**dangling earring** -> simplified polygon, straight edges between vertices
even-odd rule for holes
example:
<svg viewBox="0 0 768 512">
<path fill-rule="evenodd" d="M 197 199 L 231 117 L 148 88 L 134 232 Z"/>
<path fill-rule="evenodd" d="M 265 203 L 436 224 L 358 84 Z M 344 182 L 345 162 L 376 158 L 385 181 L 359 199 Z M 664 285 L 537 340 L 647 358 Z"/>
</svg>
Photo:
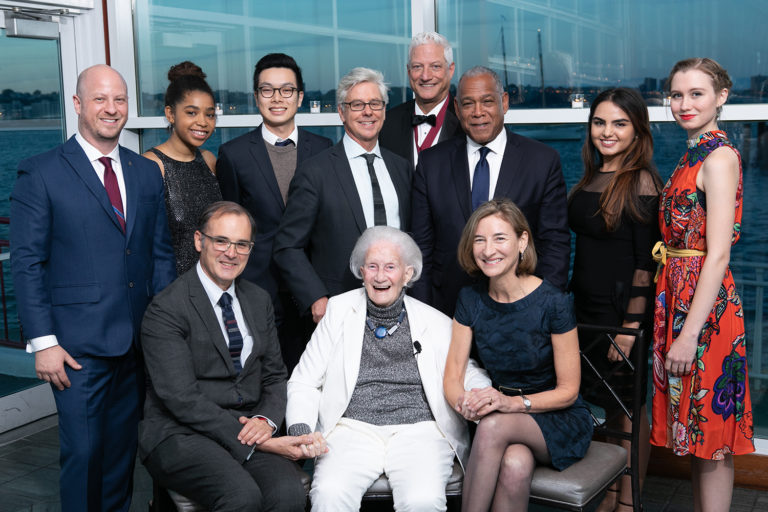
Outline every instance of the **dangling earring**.
<svg viewBox="0 0 768 512">
<path fill-rule="evenodd" d="M 524 255 L 524 251 L 520 251 L 519 255 L 519 259 L 518 266 L 521 262 L 522 263 Z"/>
</svg>

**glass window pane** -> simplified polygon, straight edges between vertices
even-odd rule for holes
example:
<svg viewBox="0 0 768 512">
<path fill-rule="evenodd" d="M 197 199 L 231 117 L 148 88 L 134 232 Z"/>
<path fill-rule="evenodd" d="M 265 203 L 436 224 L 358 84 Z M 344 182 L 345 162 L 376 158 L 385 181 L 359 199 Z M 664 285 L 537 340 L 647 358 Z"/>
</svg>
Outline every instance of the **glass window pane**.
<svg viewBox="0 0 768 512">
<path fill-rule="evenodd" d="M 16 180 L 18 164 L 23 159 L 48 150 L 61 143 L 64 137 L 62 114 L 62 93 L 58 41 L 7 37 L 5 30 L 0 29 L 0 74 L 2 81 L 0 88 L 0 217 L 8 217 L 10 213 L 10 195 Z M 0 376 L 0 396 L 39 384 L 34 372 L 34 359 L 27 357 L 18 357 L 24 350 L 14 350 L 12 354 L 0 349 L 0 356 L 4 358 L 3 372 Z M 16 306 L 9 262 L 2 255 L 0 262 L 3 280 L 0 290 L 3 300 L 4 314 L 0 319 L 0 344 L 12 344 L 23 348 L 16 310 Z M 7 245 L 9 234 L 7 222 L 0 222 L 0 255 L 9 252 Z"/>
<path fill-rule="evenodd" d="M 463 71 L 475 65 L 486 65 L 496 70 L 510 93 L 510 108 L 567 107 L 571 93 L 584 93 L 589 102 L 601 89 L 620 85 L 639 88 L 651 104 L 660 104 L 667 73 L 676 61 L 690 57 L 705 56 L 713 58 L 727 68 L 735 84 L 730 103 L 755 103 L 768 101 L 768 55 L 768 39 L 754 36 L 764 31 L 764 21 L 768 15 L 768 4 L 761 0 L 742 0 L 725 10 L 722 3 L 715 0 L 684 1 L 650 0 L 642 2 L 618 2 L 610 0 L 549 0 L 538 2 L 514 0 L 438 0 L 437 5 L 439 31 L 453 42 L 457 66 L 456 83 Z"/>
<path fill-rule="evenodd" d="M 309 112 L 309 100 L 322 100 L 327 109 L 333 110 L 335 90 L 339 77 L 355 66 L 372 67 L 383 71 L 386 81 L 395 84 L 407 83 L 406 71 L 407 47 L 411 37 L 410 0 L 391 0 L 373 3 L 338 0 L 332 4 L 303 0 L 271 4 L 266 10 L 247 0 L 220 2 L 205 0 L 145 0 L 137 2 L 135 13 L 135 36 L 138 66 L 139 110 L 141 116 L 163 115 L 163 95 L 168 83 L 166 74 L 170 66 L 184 60 L 190 60 L 202 67 L 226 114 L 258 114 L 253 97 L 252 75 L 256 62 L 267 53 L 282 52 L 293 56 L 302 68 L 306 90 L 301 112 Z M 401 95 L 392 95 L 396 104 L 402 101 Z"/>
</svg>

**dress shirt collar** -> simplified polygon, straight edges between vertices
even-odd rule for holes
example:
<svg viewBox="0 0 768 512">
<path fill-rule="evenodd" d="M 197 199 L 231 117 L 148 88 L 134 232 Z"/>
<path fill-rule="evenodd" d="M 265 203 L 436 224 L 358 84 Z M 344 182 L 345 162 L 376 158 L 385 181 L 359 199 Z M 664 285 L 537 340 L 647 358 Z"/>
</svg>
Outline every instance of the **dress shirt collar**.
<svg viewBox="0 0 768 512">
<path fill-rule="evenodd" d="M 450 95 L 447 95 L 446 98 L 437 105 L 431 110 L 428 112 L 424 113 L 415 101 L 414 104 L 414 113 L 417 115 L 433 115 L 437 116 L 439 114 L 440 110 L 445 102 L 449 99 Z"/>
<path fill-rule="evenodd" d="M 285 139 L 280 138 L 269 130 L 266 124 L 262 123 L 262 127 L 261 132 L 263 138 L 265 142 L 271 145 L 275 145 L 276 142 L 286 140 L 291 140 L 297 147 L 298 139 L 298 129 L 294 124 L 294 128 L 290 135 Z"/>
<path fill-rule="evenodd" d="M 506 128 L 502 128 L 501 132 L 493 140 L 486 144 L 484 146 L 490 149 L 494 153 L 498 155 L 503 155 L 506 147 L 507 139 L 507 135 Z M 475 142 L 467 135 L 467 149 L 469 154 L 476 152 L 483 146 Z"/>
<path fill-rule="evenodd" d="M 220 298 L 224 292 L 228 292 L 234 301 L 236 298 L 234 281 L 232 282 L 227 290 L 223 290 L 207 276 L 204 271 L 199 261 L 197 261 L 196 268 L 197 274 L 210 301 L 213 306 L 217 306 Z"/>
<path fill-rule="evenodd" d="M 119 163 L 120 162 L 119 153 L 119 144 L 116 144 L 112 151 L 105 155 L 98 149 L 91 144 L 78 132 L 75 136 L 76 140 L 82 148 L 90 162 L 94 162 L 103 156 L 106 156 Z"/>
<path fill-rule="evenodd" d="M 376 145 L 371 152 L 367 151 L 358 143 L 354 140 L 345 132 L 343 139 L 344 148 L 348 159 L 360 156 L 367 153 L 372 153 L 381 158 L 382 158 L 381 152 L 379 144 L 377 139 Z"/>
</svg>

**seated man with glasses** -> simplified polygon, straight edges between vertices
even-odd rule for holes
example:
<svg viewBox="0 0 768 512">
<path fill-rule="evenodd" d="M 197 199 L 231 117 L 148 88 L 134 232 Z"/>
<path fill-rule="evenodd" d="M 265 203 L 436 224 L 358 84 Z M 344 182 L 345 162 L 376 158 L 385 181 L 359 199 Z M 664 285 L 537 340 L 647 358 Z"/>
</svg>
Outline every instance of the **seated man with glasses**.
<svg viewBox="0 0 768 512">
<path fill-rule="evenodd" d="M 274 241 L 274 259 L 302 312 L 310 312 L 315 323 L 323 317 L 329 297 L 357 288 L 359 284 L 347 265 L 356 240 L 367 228 L 376 225 L 388 225 L 405 231 L 409 230 L 412 165 L 401 157 L 379 146 L 378 139 L 385 117 L 388 90 L 381 72 L 361 67 L 352 70 L 340 80 L 336 93 L 337 108 L 346 133 L 339 143 L 299 165 L 290 187 L 284 215 Z"/>
<path fill-rule="evenodd" d="M 332 141 L 296 126 L 295 117 L 304 100 L 304 85 L 301 68 L 291 56 L 281 53 L 272 53 L 264 56 L 257 62 L 253 76 L 254 97 L 264 123 L 257 128 L 222 145 L 218 150 L 217 175 L 223 199 L 233 201 L 245 207 L 255 219 L 259 230 L 255 243 L 242 277 L 257 284 L 270 294 L 275 312 L 275 320 L 283 358 L 289 373 L 298 361 L 314 324 L 307 318 L 302 318 L 286 284 L 281 278 L 272 258 L 273 240 L 284 211 L 289 185 L 298 165 L 332 145 Z"/>
<path fill-rule="evenodd" d="M 153 477 L 164 487 L 173 490 L 210 510 L 225 511 L 264 510 L 303 511 L 306 501 L 299 468 L 292 460 L 316 456 L 325 451 L 325 442 L 320 434 L 274 437 L 275 431 L 283 421 L 286 405 L 286 372 L 276 334 L 270 298 L 261 288 L 245 280 L 234 282 L 242 272 L 254 244 L 255 222 L 246 209 L 235 203 L 224 201 L 211 204 L 202 215 L 193 239 L 201 257 L 195 267 L 177 279 L 155 298 L 148 308 L 142 324 L 142 347 L 149 380 L 143 421 L 139 424 L 139 450 L 143 462 Z"/>
</svg>

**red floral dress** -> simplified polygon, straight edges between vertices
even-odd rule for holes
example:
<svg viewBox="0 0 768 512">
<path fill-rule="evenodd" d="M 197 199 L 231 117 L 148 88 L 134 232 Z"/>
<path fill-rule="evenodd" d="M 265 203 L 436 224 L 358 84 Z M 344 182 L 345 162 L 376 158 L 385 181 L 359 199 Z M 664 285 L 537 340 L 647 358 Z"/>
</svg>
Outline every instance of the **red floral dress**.
<svg viewBox="0 0 768 512">
<path fill-rule="evenodd" d="M 667 377 L 664 365 L 666 353 L 680 332 L 692 300 L 705 256 L 669 258 L 657 282 L 653 342 L 653 396 L 651 444 L 672 448 L 676 455 L 692 455 L 705 459 L 722 459 L 726 453 L 741 454 L 754 452 L 752 414 L 748 382 L 743 311 L 740 298 L 736 291 L 731 271 L 727 269 L 716 300 L 699 337 L 697 355 L 691 374 L 679 378 Z M 706 157 L 717 148 L 727 146 L 739 155 L 740 169 L 732 243 L 740 238 L 742 211 L 742 183 L 740 155 L 721 130 L 701 135 L 697 144 L 686 152 L 662 191 L 659 210 L 659 220 L 662 237 L 668 248 L 706 250 L 706 197 L 696 186 L 696 177 Z"/>
</svg>

